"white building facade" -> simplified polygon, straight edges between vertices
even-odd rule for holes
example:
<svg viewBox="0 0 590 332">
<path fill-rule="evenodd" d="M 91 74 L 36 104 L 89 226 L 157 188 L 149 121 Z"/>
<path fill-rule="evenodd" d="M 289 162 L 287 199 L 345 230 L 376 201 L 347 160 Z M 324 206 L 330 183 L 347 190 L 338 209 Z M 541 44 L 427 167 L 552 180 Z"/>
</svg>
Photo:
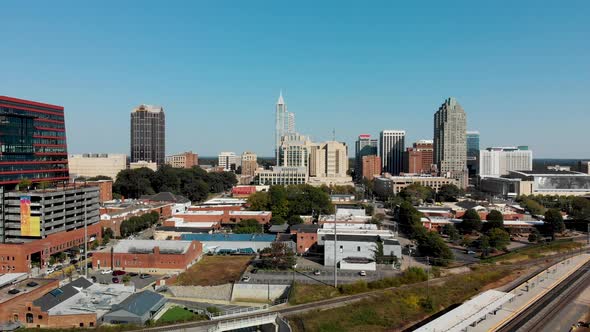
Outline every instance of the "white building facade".
<svg viewBox="0 0 590 332">
<path fill-rule="evenodd" d="M 403 171 L 404 162 L 405 140 L 406 133 L 405 130 L 385 130 L 380 133 L 379 144 L 379 156 L 381 157 L 382 171 L 393 175 L 397 175 Z"/>
<path fill-rule="evenodd" d="M 521 146 L 519 147 L 493 147 L 485 150 L 481 150 L 479 158 L 480 163 L 479 165 L 480 177 L 498 177 L 508 175 L 512 171 L 531 171 L 533 164 L 533 152 L 526 147 Z"/>
</svg>

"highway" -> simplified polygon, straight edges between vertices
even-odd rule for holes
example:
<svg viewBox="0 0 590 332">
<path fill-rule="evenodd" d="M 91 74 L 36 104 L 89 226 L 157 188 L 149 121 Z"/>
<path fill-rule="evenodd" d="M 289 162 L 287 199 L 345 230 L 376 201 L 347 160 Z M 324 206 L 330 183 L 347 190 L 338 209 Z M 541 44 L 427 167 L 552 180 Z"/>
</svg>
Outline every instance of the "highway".
<svg viewBox="0 0 590 332">
<path fill-rule="evenodd" d="M 551 290 L 545 295 L 500 328 L 496 330 L 500 332 L 517 331 L 542 331 L 551 322 L 556 319 L 560 319 L 557 315 L 580 294 L 585 289 L 590 286 L 590 262 L 588 262 Z"/>
</svg>

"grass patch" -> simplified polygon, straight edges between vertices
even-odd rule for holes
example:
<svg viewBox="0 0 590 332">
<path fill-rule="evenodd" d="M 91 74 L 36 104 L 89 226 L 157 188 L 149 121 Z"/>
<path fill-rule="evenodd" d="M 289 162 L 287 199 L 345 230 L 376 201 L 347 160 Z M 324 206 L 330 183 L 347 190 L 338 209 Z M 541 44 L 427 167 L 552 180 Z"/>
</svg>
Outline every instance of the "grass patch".
<svg viewBox="0 0 590 332">
<path fill-rule="evenodd" d="M 462 275 L 455 275 L 446 280 L 444 284 L 429 287 L 429 297 L 427 297 L 425 284 L 421 283 L 379 293 L 370 298 L 347 306 L 299 315 L 290 319 L 294 331 L 322 331 L 326 332 L 347 331 L 380 331 L 402 329 L 409 323 L 421 320 L 433 313 L 443 309 L 453 304 L 460 303 L 482 291 L 484 287 L 505 277 L 509 270 L 508 268 L 488 266 Z"/>
<path fill-rule="evenodd" d="M 232 282 L 238 281 L 244 271 L 250 263 L 252 257 L 248 256 L 204 256 L 201 260 L 186 271 L 180 274 L 176 280 L 175 285 L 188 286 L 209 286 L 220 285 Z"/>
<path fill-rule="evenodd" d="M 583 246 L 582 244 L 571 240 L 563 240 L 561 241 L 556 241 L 548 243 L 538 244 L 514 250 L 504 255 L 489 258 L 481 261 L 488 263 L 494 263 L 498 262 L 502 264 L 507 264 L 511 262 L 523 261 L 524 260 L 541 258 L 541 257 L 555 253 L 559 253 L 568 251 L 577 250 Z"/>
<path fill-rule="evenodd" d="M 174 306 L 167 310 L 160 318 L 157 322 L 158 325 L 163 324 L 169 324 L 183 322 L 202 320 L 206 320 L 208 318 L 204 315 L 198 315 L 194 313 L 179 306 Z"/>
<path fill-rule="evenodd" d="M 395 287 L 425 281 L 427 277 L 426 273 L 422 268 L 412 267 L 403 272 L 400 276 L 392 277 L 370 282 L 360 280 L 354 283 L 341 285 L 338 289 L 334 289 L 332 286 L 324 285 L 295 283 L 289 297 L 289 302 L 291 305 L 302 304 L 327 299 L 345 295 L 349 295 L 361 293 L 373 290 Z"/>
</svg>

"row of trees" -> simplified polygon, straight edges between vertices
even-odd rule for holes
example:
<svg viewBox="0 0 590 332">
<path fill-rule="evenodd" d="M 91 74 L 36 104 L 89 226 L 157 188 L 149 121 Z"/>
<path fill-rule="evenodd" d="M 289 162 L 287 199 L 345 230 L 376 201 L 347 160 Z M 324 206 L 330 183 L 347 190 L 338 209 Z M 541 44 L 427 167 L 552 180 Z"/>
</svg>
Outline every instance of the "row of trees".
<svg viewBox="0 0 590 332">
<path fill-rule="evenodd" d="M 283 224 L 287 222 L 292 225 L 302 222 L 300 215 L 310 215 L 329 214 L 334 213 L 334 207 L 331 202 L 329 194 L 324 189 L 305 184 L 297 185 L 282 186 L 282 185 L 271 186 L 268 192 L 258 192 L 252 195 L 247 199 L 251 210 L 260 211 L 272 211 L 273 218 L 272 224 Z"/>
<path fill-rule="evenodd" d="M 572 219 L 590 221 L 590 200 L 582 197 L 570 196 L 531 195 L 529 196 L 523 195 L 518 199 L 521 206 L 523 207 L 535 215 L 543 215 L 549 209 L 555 209 L 566 212 Z"/>
<path fill-rule="evenodd" d="M 400 204 L 403 200 L 407 200 L 415 204 L 428 201 L 450 202 L 454 202 L 458 200 L 458 198 L 464 195 L 464 191 L 452 184 L 447 184 L 440 187 L 438 194 L 430 187 L 422 185 L 418 183 L 414 183 L 405 188 L 397 195 L 393 195 L 384 198 L 385 202 L 388 207 L 393 207 Z"/>
<path fill-rule="evenodd" d="M 149 195 L 161 192 L 171 192 L 175 194 L 183 195 L 192 201 L 201 201 L 207 198 L 209 193 L 218 193 L 232 188 L 237 182 L 236 175 L 230 172 L 208 173 L 199 167 L 195 167 L 188 169 L 173 168 L 167 165 L 163 165 L 155 172 L 148 168 L 130 169 L 121 171 L 118 175 L 113 187 L 114 192 L 125 197 L 138 198 L 142 195 Z"/>
<path fill-rule="evenodd" d="M 421 220 L 422 214 L 416 210 L 410 201 L 404 201 L 399 206 L 397 212 L 397 217 L 400 227 L 410 238 L 415 240 L 417 244 L 417 248 L 421 255 L 434 258 L 433 263 L 436 265 L 446 265 L 454 258 L 453 254 L 439 234 L 435 232 L 430 232 L 422 225 Z"/>
<path fill-rule="evenodd" d="M 139 232 L 148 228 L 154 225 L 158 222 L 159 218 L 159 214 L 156 212 L 150 212 L 152 213 L 145 214 L 141 216 L 135 216 L 123 221 L 120 228 L 121 236 L 123 237 L 127 237 L 135 233 Z"/>
</svg>

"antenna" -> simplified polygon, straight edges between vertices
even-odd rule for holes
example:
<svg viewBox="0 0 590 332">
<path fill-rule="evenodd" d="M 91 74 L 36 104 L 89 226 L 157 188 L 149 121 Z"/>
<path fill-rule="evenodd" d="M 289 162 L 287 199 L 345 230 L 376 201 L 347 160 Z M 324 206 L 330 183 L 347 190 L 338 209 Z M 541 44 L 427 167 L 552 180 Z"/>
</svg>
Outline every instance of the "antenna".
<svg viewBox="0 0 590 332">
<path fill-rule="evenodd" d="M 336 134 L 335 129 L 334 127 L 332 132 L 333 140 L 334 141 L 336 141 Z"/>
</svg>

